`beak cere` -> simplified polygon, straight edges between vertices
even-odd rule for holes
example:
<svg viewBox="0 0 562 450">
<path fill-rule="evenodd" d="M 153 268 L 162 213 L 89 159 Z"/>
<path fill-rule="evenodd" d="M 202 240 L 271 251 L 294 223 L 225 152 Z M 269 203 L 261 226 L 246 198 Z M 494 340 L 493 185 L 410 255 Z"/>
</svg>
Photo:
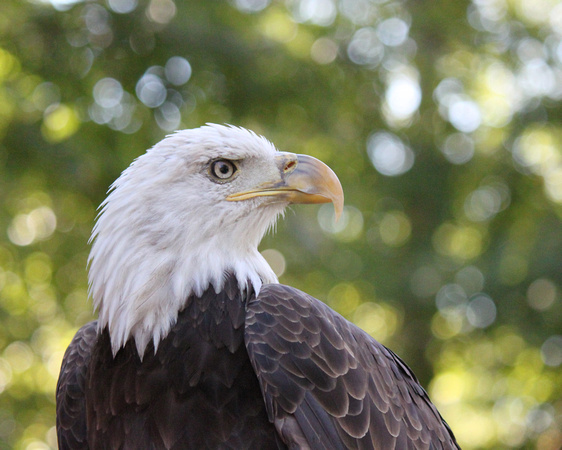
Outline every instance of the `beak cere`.
<svg viewBox="0 0 562 450">
<path fill-rule="evenodd" d="M 279 169 L 280 178 L 266 182 L 250 190 L 232 194 L 227 197 L 227 201 L 241 201 L 262 196 L 275 197 L 282 201 L 295 204 L 333 203 L 337 221 L 343 209 L 344 196 L 340 181 L 332 170 L 325 164 L 317 159 L 307 155 L 278 152 L 275 157 L 275 162 Z"/>
</svg>

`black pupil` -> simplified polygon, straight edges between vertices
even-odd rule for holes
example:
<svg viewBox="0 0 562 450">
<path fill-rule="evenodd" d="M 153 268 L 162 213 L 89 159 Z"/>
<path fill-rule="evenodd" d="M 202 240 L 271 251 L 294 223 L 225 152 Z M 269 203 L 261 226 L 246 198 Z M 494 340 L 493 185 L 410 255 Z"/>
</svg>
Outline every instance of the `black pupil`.
<svg viewBox="0 0 562 450">
<path fill-rule="evenodd" d="M 236 169 L 231 162 L 222 160 L 224 161 L 216 161 L 213 165 L 213 170 L 215 175 L 220 178 L 224 179 L 228 178 L 233 175 Z"/>
</svg>

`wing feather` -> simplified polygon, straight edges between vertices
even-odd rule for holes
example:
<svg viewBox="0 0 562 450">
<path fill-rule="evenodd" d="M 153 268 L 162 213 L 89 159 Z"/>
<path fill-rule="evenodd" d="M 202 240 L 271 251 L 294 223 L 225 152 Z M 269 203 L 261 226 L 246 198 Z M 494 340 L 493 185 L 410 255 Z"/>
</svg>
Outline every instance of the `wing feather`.
<svg viewBox="0 0 562 450">
<path fill-rule="evenodd" d="M 79 329 L 64 355 L 56 390 L 56 398 L 57 402 L 56 411 L 57 433 L 59 448 L 64 449 L 88 449 L 85 404 L 85 390 L 88 367 L 90 361 L 92 349 L 97 338 L 97 322 L 90 322 Z"/>
<path fill-rule="evenodd" d="M 258 297 L 247 304 L 245 340 L 250 359 L 259 380 L 269 417 L 283 440 L 291 448 L 316 448 L 417 449 L 436 448 L 451 449 L 458 448 L 454 436 L 409 368 L 393 353 L 357 327 L 316 299 L 293 288 L 281 285 L 264 285 Z"/>
</svg>

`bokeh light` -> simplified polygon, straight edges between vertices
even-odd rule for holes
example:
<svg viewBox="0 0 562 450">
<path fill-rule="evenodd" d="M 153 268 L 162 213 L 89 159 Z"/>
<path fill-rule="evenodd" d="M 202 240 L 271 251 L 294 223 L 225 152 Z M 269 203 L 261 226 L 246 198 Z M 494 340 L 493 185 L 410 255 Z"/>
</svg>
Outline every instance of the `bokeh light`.
<svg viewBox="0 0 562 450">
<path fill-rule="evenodd" d="M 367 150 L 370 160 L 377 171 L 384 175 L 391 176 L 396 176 L 401 175 L 411 169 L 414 163 L 415 157 L 414 153 L 408 146 L 404 144 L 400 138 L 393 134 L 386 132 L 376 132 L 368 138 L 367 145 Z"/>
<path fill-rule="evenodd" d="M 457 272 L 454 277 L 455 283 L 461 287 L 467 295 L 472 295 L 477 293 L 483 290 L 485 282 L 485 278 L 481 270 L 474 266 L 470 265 L 464 267 Z"/>
<path fill-rule="evenodd" d="M 485 328 L 494 323 L 497 313 L 497 309 L 493 300 L 486 294 L 481 293 L 474 296 L 469 302 L 467 306 L 466 313 L 469 323 L 473 326 L 479 328 Z"/>
<path fill-rule="evenodd" d="M 190 79 L 192 72 L 191 66 L 188 61 L 184 58 L 179 56 L 175 56 L 167 60 L 165 67 L 165 75 L 168 81 L 173 85 L 180 86 L 186 83 Z"/>
<path fill-rule="evenodd" d="M 107 3 L 111 10 L 117 13 L 122 14 L 127 14 L 135 10 L 138 5 L 138 0 L 107 0 Z"/>
<path fill-rule="evenodd" d="M 39 240 L 48 239 L 56 229 L 56 217 L 53 211 L 49 207 L 43 206 L 33 210 L 27 214 L 19 214 L 13 219 L 12 223 L 8 229 L 8 238 L 15 244 L 21 246 L 27 246 Z"/>
<path fill-rule="evenodd" d="M 355 310 L 353 314 L 353 321 L 364 330 L 368 333 L 377 338 L 380 342 L 384 343 L 390 339 L 396 332 L 400 325 L 400 317 L 398 312 L 391 306 L 385 303 L 367 302 L 362 302 Z"/>
<path fill-rule="evenodd" d="M 273 270 L 277 277 L 281 277 L 284 273 L 286 268 L 286 262 L 285 258 L 281 252 L 275 249 L 266 249 L 261 252 L 263 257 L 264 257 Z"/>
<path fill-rule="evenodd" d="M 407 215 L 400 211 L 389 211 L 384 214 L 381 219 L 379 225 L 379 229 L 380 237 L 383 243 L 390 247 L 399 247 L 405 244 L 408 240 L 410 238 L 412 229 L 411 222 Z"/>
<path fill-rule="evenodd" d="M 111 108 L 118 105 L 123 97 L 123 89 L 120 82 L 112 78 L 103 78 L 96 83 L 93 90 L 93 96 L 96 103 L 103 108 Z"/>
<path fill-rule="evenodd" d="M 433 246 L 438 253 L 461 260 L 470 260 L 477 257 L 482 253 L 484 245 L 484 237 L 480 229 L 470 226 L 458 226 L 451 223 L 443 223 L 436 231 L 433 236 Z"/>
<path fill-rule="evenodd" d="M 475 222 L 480 222 L 490 220 L 501 211 L 508 207 L 510 200 L 510 194 L 508 186 L 503 182 L 499 180 L 483 186 L 470 193 L 466 198 L 464 206 L 465 213 L 468 218 Z"/>
<path fill-rule="evenodd" d="M 336 223 L 334 210 L 331 205 L 323 205 L 318 212 L 318 223 L 323 230 L 341 240 L 347 242 L 357 239 L 362 234 L 364 223 L 363 215 L 360 210 L 350 205 L 345 205 L 342 214 L 338 221 Z"/>
<path fill-rule="evenodd" d="M 382 43 L 388 46 L 395 47 L 404 43 L 408 37 L 409 25 L 403 20 L 397 17 L 392 17 L 385 20 L 380 23 L 377 28 L 377 34 Z"/>
<path fill-rule="evenodd" d="M 296 3 L 296 7 L 294 11 L 294 16 L 297 21 L 302 22 L 309 22 L 317 25 L 326 26 L 332 24 L 336 16 L 336 8 L 334 0 L 300 0 Z"/>
<path fill-rule="evenodd" d="M 234 0 L 234 5 L 240 10 L 246 13 L 253 13 L 258 12 L 262 10 L 268 6 L 271 0 Z"/>
<path fill-rule="evenodd" d="M 336 59 L 338 52 L 338 47 L 336 43 L 332 40 L 328 38 L 320 38 L 315 41 L 311 47 L 311 58 L 319 64 L 328 64 L 332 62 Z"/>
<path fill-rule="evenodd" d="M 559 294 L 557 286 L 550 280 L 543 278 L 539 278 L 530 284 L 527 290 L 527 300 L 530 306 L 535 309 L 541 311 L 549 309 L 559 298 Z"/>
<path fill-rule="evenodd" d="M 448 119 L 455 128 L 462 132 L 467 133 L 475 131 L 480 125 L 482 121 L 481 112 L 478 104 L 468 97 L 466 96 L 453 96 L 449 99 L 448 112 Z"/>
<path fill-rule="evenodd" d="M 170 22 L 174 17 L 176 15 L 177 9 L 176 5 L 173 0 L 151 0 L 146 10 L 146 14 L 149 20 L 159 24 L 166 24 Z"/>
<path fill-rule="evenodd" d="M 165 85 L 161 78 L 157 75 L 152 73 L 145 73 L 137 83 L 136 90 L 137 97 L 147 106 L 151 108 L 155 108 L 163 104 L 166 98 L 167 93 Z"/>
<path fill-rule="evenodd" d="M 471 160 L 474 155 L 475 144 L 473 139 L 468 135 L 464 133 L 454 133 L 449 135 L 448 135 L 441 147 L 441 150 L 448 161 L 457 165 L 466 163 Z"/>
<path fill-rule="evenodd" d="M 421 89 L 417 80 L 412 76 L 403 73 L 392 76 L 388 84 L 385 96 L 385 101 L 391 121 L 402 121 L 408 119 L 417 111 L 421 101 Z"/>
<path fill-rule="evenodd" d="M 349 57 L 351 61 L 357 64 L 371 66 L 373 67 L 377 65 L 382 61 L 384 54 L 384 46 L 379 39 L 376 30 L 369 27 L 359 29 L 355 32 L 348 46 L 347 51 Z"/>
<path fill-rule="evenodd" d="M 549 366 L 556 367 L 562 365 L 562 335 L 556 335 L 550 337 L 545 341 L 541 347 L 541 352 L 542 358 L 545 364 Z"/>
</svg>

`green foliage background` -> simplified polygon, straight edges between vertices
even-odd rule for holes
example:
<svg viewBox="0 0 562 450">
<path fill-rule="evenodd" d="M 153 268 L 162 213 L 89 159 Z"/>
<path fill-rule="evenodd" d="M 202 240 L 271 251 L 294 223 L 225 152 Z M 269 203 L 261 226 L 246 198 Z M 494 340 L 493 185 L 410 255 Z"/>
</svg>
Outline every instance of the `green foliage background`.
<svg viewBox="0 0 562 450">
<path fill-rule="evenodd" d="M 135 158 L 173 129 L 199 126 L 207 122 L 232 123 L 263 133 L 282 150 L 312 154 L 328 163 L 340 176 L 346 195 L 346 214 L 334 227 L 330 208 L 295 207 L 261 246 L 282 280 L 322 299 L 401 355 L 420 377 L 465 449 L 531 448 L 554 449 L 562 447 L 562 276 L 562 6 L 554 0 L 395 1 L 375 0 L 106 0 L 3 0 L 0 9 L 0 448 L 35 449 L 57 447 L 54 426 L 54 392 L 62 355 L 76 329 L 92 317 L 86 281 L 87 242 L 98 206 L 111 182 Z"/>
</svg>

